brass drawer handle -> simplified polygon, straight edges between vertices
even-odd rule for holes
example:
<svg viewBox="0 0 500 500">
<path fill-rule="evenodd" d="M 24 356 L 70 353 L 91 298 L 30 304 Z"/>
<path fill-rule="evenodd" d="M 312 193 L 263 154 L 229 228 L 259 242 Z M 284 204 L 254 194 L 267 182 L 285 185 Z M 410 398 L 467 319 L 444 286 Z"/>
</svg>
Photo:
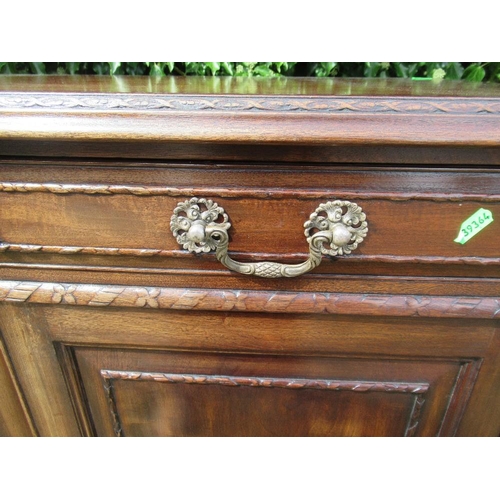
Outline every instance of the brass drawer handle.
<svg viewBox="0 0 500 500">
<path fill-rule="evenodd" d="M 185 249 L 194 253 L 208 252 L 215 249 L 217 259 L 229 269 L 246 275 L 254 275 L 267 278 L 296 277 L 313 269 L 321 263 L 322 254 L 333 256 L 349 254 L 363 241 L 368 231 L 366 216 L 357 204 L 342 200 L 331 201 L 320 204 L 304 224 L 306 237 L 309 244 L 309 258 L 303 263 L 291 265 L 274 262 L 243 263 L 233 260 L 228 254 L 229 237 L 228 230 L 231 226 L 223 208 L 211 200 L 192 198 L 178 204 L 171 219 L 170 227 L 179 244 Z"/>
</svg>

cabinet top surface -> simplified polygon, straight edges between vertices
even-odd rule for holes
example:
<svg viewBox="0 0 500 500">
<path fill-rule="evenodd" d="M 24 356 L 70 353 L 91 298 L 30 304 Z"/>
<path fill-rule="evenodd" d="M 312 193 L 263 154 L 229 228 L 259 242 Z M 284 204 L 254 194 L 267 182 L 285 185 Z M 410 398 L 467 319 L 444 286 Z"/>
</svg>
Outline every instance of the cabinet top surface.
<svg viewBox="0 0 500 500">
<path fill-rule="evenodd" d="M 279 78 L 271 79 L 218 77 L 56 76 L 9 75 L 0 77 L 0 140 L 63 141 L 67 146 L 70 139 L 76 148 L 64 154 L 84 154 L 76 142 L 127 143 L 127 155 L 132 155 L 131 144 L 150 143 L 249 145 L 262 144 L 293 146 L 366 146 L 381 145 L 499 147 L 500 113 L 500 84 L 457 81 L 417 81 L 398 79 Z M 6 154 L 17 154 L 16 144 L 4 143 Z M 122 156 L 124 151 L 121 145 L 105 153 Z M 484 162 L 497 164 L 498 160 L 490 155 Z M 143 149 L 139 154 L 147 158 L 153 153 Z M 48 154 L 43 147 L 35 154 Z M 236 159 L 243 159 L 242 152 L 237 152 Z M 164 157 L 168 152 L 162 151 L 160 156 Z"/>
<path fill-rule="evenodd" d="M 0 79 L 0 92 L 11 92 L 36 93 L 40 92 L 61 93 L 123 93 L 213 95 L 277 95 L 374 97 L 378 96 L 419 97 L 461 97 L 500 98 L 500 84 L 445 80 L 440 82 L 428 81 L 414 81 L 407 79 L 356 78 L 352 79 L 334 78 L 276 78 L 198 77 L 91 76 L 87 75 L 72 76 L 66 75 L 2 75 Z"/>
</svg>

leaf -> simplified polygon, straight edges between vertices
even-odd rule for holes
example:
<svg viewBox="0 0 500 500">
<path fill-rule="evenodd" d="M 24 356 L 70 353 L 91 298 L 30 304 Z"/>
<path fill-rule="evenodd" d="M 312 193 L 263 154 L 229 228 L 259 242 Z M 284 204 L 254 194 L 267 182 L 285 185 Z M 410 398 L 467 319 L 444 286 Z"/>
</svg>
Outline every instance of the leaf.
<svg viewBox="0 0 500 500">
<path fill-rule="evenodd" d="M 285 74 L 289 76 L 295 75 L 294 74 L 296 65 L 299 64 L 296 62 L 288 62 L 286 63 L 287 67 L 284 73 Z"/>
<path fill-rule="evenodd" d="M 186 62 L 186 67 L 185 74 L 205 75 L 206 73 L 206 68 L 204 63 L 196 62 Z"/>
<path fill-rule="evenodd" d="M 282 73 L 287 71 L 289 66 L 288 67 L 288 62 L 274 62 L 275 71 L 278 73 L 282 74 Z M 283 67 L 283 72 L 282 70 Z"/>
<path fill-rule="evenodd" d="M 425 76 L 430 77 L 432 76 L 432 71 L 433 73 L 434 69 L 437 69 L 435 63 L 431 62 L 427 62 L 425 63 L 421 63 L 423 64 L 425 68 L 424 72 Z"/>
<path fill-rule="evenodd" d="M 254 68 L 253 71 L 257 76 L 266 77 L 272 77 L 276 76 L 276 73 L 269 67 L 269 63 L 261 63 Z"/>
<path fill-rule="evenodd" d="M 212 72 L 212 76 L 215 75 L 220 68 L 220 66 L 218 62 L 207 62 L 206 65 L 211 71 Z"/>
<path fill-rule="evenodd" d="M 315 63 L 314 70 L 313 69 L 314 76 L 319 77 L 325 77 L 329 76 L 330 71 L 332 68 L 332 63 L 333 65 L 336 63 L 322 62 L 318 62 L 320 63 Z"/>
<path fill-rule="evenodd" d="M 121 69 L 124 75 L 139 75 L 143 74 L 143 66 L 146 66 L 146 63 L 128 62 L 123 62 L 121 66 Z"/>
<path fill-rule="evenodd" d="M 365 63 L 364 76 L 367 77 L 376 77 L 378 73 L 381 68 L 381 64 L 377 62 L 367 62 Z"/>
<path fill-rule="evenodd" d="M 432 77 L 434 70 L 439 69 L 445 69 L 445 67 L 447 63 L 437 62 L 427 62 L 423 64 L 427 67 L 425 72 L 427 77 Z"/>
<path fill-rule="evenodd" d="M 163 76 L 164 74 L 161 68 L 158 63 L 152 63 L 152 64 L 150 67 L 150 76 Z"/>
<path fill-rule="evenodd" d="M 437 68 L 433 70 L 432 75 L 432 80 L 435 82 L 440 82 L 443 80 L 446 75 L 446 73 L 444 69 L 440 68 Z"/>
<path fill-rule="evenodd" d="M 175 62 L 166 62 L 165 64 L 168 68 L 170 73 L 172 72 L 174 68 Z"/>
<path fill-rule="evenodd" d="M 408 78 L 409 76 L 409 72 L 407 66 L 402 63 L 398 62 L 393 62 L 392 65 L 396 73 L 397 77 L 402 78 Z"/>
<path fill-rule="evenodd" d="M 447 65 L 445 69 L 446 73 L 446 79 L 459 80 L 461 79 L 464 72 L 464 69 L 462 65 L 458 62 L 452 62 Z"/>
<path fill-rule="evenodd" d="M 224 70 L 228 75 L 233 76 L 233 71 L 230 65 L 230 63 L 226 62 L 221 62 L 221 65 Z"/>
<path fill-rule="evenodd" d="M 241 62 L 241 68 L 242 74 L 238 76 L 253 76 L 254 74 L 254 69 L 258 63 L 256 62 Z"/>
<path fill-rule="evenodd" d="M 6 66 L 6 73 L 11 74 L 22 73 L 26 73 L 26 71 L 17 71 L 16 63 L 12 62 L 8 62 Z"/>
<path fill-rule="evenodd" d="M 79 62 L 67 62 L 66 64 L 66 68 L 70 75 L 75 75 L 77 72 L 79 68 L 80 64 Z"/>
<path fill-rule="evenodd" d="M 92 63 L 92 68 L 95 73 L 99 75 L 109 74 L 109 65 L 106 64 L 108 63 L 98 62 L 94 62 L 96 63 Z"/>
<path fill-rule="evenodd" d="M 319 65 L 320 66 L 315 69 L 315 75 L 319 77 L 327 77 L 331 75 L 333 76 L 332 73 L 336 69 L 337 63 L 335 62 L 320 62 Z"/>
<path fill-rule="evenodd" d="M 248 69 L 245 63 L 236 63 L 235 72 L 234 71 L 234 76 L 250 76 L 251 74 Z"/>
<path fill-rule="evenodd" d="M 466 68 L 463 74 L 463 78 L 466 80 L 479 82 L 483 80 L 485 76 L 485 71 L 483 67 L 478 64 L 472 64 Z"/>
<path fill-rule="evenodd" d="M 409 63 L 407 67 L 408 75 L 408 77 L 412 77 L 417 73 L 418 69 L 418 64 L 416 63 Z"/>
<path fill-rule="evenodd" d="M 140 76 L 149 73 L 149 62 L 147 66 L 144 62 L 123 62 L 120 69 L 123 74 L 128 75 L 136 75 Z"/>
<path fill-rule="evenodd" d="M 109 62 L 110 70 L 110 75 L 112 75 L 116 74 L 116 72 L 121 65 L 121 62 Z"/>
<path fill-rule="evenodd" d="M 40 74 L 46 74 L 45 66 L 43 62 L 30 62 L 29 65 L 33 73 Z"/>
<path fill-rule="evenodd" d="M 314 73 L 315 75 L 319 65 L 319 63 L 318 62 L 308 62 L 307 61 L 306 66 L 305 76 L 312 76 Z"/>
</svg>

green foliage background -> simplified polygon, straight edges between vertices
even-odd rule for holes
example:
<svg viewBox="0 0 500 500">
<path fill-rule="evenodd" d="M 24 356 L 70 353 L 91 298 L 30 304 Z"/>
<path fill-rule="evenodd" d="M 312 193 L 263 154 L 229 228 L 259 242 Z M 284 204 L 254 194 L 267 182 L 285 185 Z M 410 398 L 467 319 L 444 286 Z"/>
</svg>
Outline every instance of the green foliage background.
<svg viewBox="0 0 500 500">
<path fill-rule="evenodd" d="M 150 75 L 154 76 L 173 75 L 200 75 L 274 77 L 286 76 L 327 77 L 372 77 L 431 78 L 435 80 L 449 79 L 453 80 L 486 81 L 500 82 L 500 63 L 495 62 L 350 62 L 0 62 L 0 74 L 68 74 L 127 75 Z"/>
</svg>

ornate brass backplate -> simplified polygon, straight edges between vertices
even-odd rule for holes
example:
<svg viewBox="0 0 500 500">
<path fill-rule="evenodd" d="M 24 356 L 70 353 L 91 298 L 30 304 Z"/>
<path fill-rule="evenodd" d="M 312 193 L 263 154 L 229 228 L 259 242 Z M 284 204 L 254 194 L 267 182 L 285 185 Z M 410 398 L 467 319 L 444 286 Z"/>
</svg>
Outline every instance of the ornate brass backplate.
<svg viewBox="0 0 500 500">
<path fill-rule="evenodd" d="M 299 276 L 317 267 L 321 262 L 322 255 L 339 256 L 350 254 L 364 239 L 368 231 L 366 216 L 359 205 L 348 201 L 338 200 L 321 203 L 304 224 L 306 237 L 309 244 L 309 258 L 303 263 L 290 265 L 274 262 L 266 262 L 244 263 L 233 260 L 228 254 L 229 237 L 227 232 L 231 226 L 228 217 L 223 208 L 213 201 L 202 198 L 192 198 L 178 204 L 171 219 L 170 227 L 179 244 L 186 250 L 196 253 L 215 251 L 218 260 L 229 269 L 243 274 L 271 278 Z"/>
</svg>

